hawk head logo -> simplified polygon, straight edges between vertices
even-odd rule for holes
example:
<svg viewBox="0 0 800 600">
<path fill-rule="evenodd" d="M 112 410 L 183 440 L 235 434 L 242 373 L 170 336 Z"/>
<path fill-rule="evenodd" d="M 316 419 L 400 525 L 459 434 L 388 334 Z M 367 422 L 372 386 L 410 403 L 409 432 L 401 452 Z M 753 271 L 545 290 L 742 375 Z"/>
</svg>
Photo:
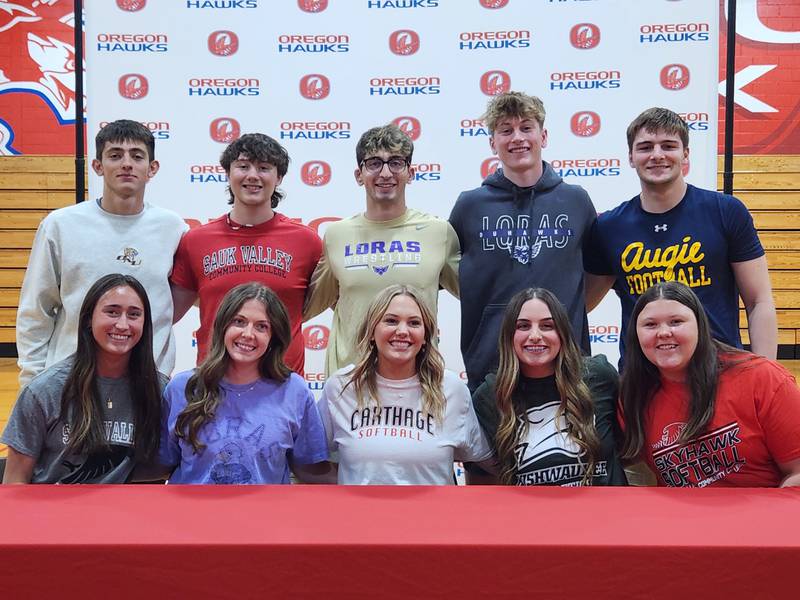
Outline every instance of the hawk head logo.
<svg viewBox="0 0 800 600">
<path fill-rule="evenodd" d="M 501 70 L 493 70 L 485 72 L 481 77 L 480 82 L 480 88 L 483 93 L 489 96 L 495 96 L 509 92 L 511 88 L 511 80 L 509 74 Z"/>
<path fill-rule="evenodd" d="M 300 82 L 300 94 L 304 97 L 311 100 L 318 100 L 326 98 L 330 94 L 331 86 L 330 81 L 325 75 L 319 74 L 308 74 L 303 77 Z"/>
<path fill-rule="evenodd" d="M 595 47 L 599 44 L 601 35 L 598 27 L 591 23 L 579 23 L 572 27 L 570 34 L 570 41 L 573 47 L 580 49 L 591 49 Z"/>
</svg>

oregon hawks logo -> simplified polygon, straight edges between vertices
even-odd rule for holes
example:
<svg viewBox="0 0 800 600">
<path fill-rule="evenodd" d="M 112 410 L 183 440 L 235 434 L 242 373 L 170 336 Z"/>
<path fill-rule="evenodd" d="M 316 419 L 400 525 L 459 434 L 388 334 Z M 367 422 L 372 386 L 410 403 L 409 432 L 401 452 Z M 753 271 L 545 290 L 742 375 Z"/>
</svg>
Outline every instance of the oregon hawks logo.
<svg viewBox="0 0 800 600">
<path fill-rule="evenodd" d="M 570 32 L 570 41 L 572 46 L 579 49 L 591 49 L 596 47 L 600 41 L 600 30 L 596 25 L 589 23 L 581 23 L 573 26 Z"/>
<path fill-rule="evenodd" d="M 483 74 L 480 80 L 480 88 L 483 93 L 490 96 L 494 96 L 508 92 L 511 87 L 511 81 L 508 73 L 500 70 L 492 70 Z"/>
<path fill-rule="evenodd" d="M 313 100 L 325 99 L 330 93 L 330 81 L 326 76 L 319 74 L 310 74 L 303 77 L 300 82 L 300 92 L 303 97 Z"/>
<path fill-rule="evenodd" d="M 304 338 L 305 348 L 311 350 L 321 350 L 327 348 L 330 335 L 330 332 L 328 328 L 322 325 L 310 325 L 301 330 Z"/>
<path fill-rule="evenodd" d="M 660 74 L 660 81 L 663 88 L 670 90 L 682 90 L 688 86 L 690 79 L 690 74 L 688 69 L 685 65 L 679 64 L 670 64 L 662 68 Z"/>
<path fill-rule="evenodd" d="M 332 173 L 330 165 L 323 161 L 309 161 L 304 164 L 301 169 L 301 178 L 304 183 L 310 186 L 323 186 L 329 183 L 331 179 Z"/>
<path fill-rule="evenodd" d="M 116 0 L 117 7 L 122 10 L 130 12 L 135 12 L 140 10 L 144 8 L 146 4 L 146 0 Z"/>
<path fill-rule="evenodd" d="M 211 53 L 217 56 L 229 56 L 234 54 L 238 51 L 239 43 L 238 37 L 234 32 L 225 30 L 219 30 L 211 33 L 208 38 L 208 48 Z"/>
<path fill-rule="evenodd" d="M 411 30 L 399 30 L 392 33 L 389 38 L 389 45 L 390 49 L 394 54 L 401 55 L 411 55 L 417 52 L 420 46 L 420 39 L 418 34 Z"/>
<path fill-rule="evenodd" d="M 236 119 L 225 117 L 214 119 L 210 124 L 209 129 L 210 137 L 216 142 L 228 144 L 240 137 L 241 130 L 240 125 Z"/>
<path fill-rule="evenodd" d="M 328 0 L 298 0 L 298 6 L 302 11 L 311 13 L 315 13 L 324 11 L 328 6 Z"/>
<path fill-rule="evenodd" d="M 484 179 L 495 172 L 502 165 L 499 159 L 495 157 L 491 157 L 483 161 L 480 168 L 481 178 Z"/>
<path fill-rule="evenodd" d="M 572 133 L 580 137 L 590 137 L 595 135 L 599 132 L 601 125 L 601 121 L 600 117 L 596 112 L 588 111 L 581 111 L 572 116 L 570 125 Z"/>
<path fill-rule="evenodd" d="M 411 116 L 403 116 L 395 119 L 392 122 L 400 128 L 412 141 L 416 141 L 421 136 L 421 124 L 419 120 Z"/>
<path fill-rule="evenodd" d="M 123 75 L 119 78 L 118 85 L 119 94 L 123 97 L 129 99 L 140 99 L 146 96 L 149 90 L 149 84 L 147 79 L 144 75 L 132 73 Z"/>
</svg>

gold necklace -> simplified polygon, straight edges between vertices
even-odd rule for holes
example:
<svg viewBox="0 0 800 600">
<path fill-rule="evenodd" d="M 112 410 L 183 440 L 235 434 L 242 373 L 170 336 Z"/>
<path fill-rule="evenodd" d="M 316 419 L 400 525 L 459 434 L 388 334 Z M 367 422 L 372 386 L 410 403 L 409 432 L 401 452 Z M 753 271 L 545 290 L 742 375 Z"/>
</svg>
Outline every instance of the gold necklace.
<svg viewBox="0 0 800 600">
<path fill-rule="evenodd" d="M 116 383 L 111 385 L 111 388 L 108 395 L 106 399 L 106 405 L 107 409 L 112 409 L 113 407 L 113 393 L 117 388 L 118 383 Z"/>
</svg>

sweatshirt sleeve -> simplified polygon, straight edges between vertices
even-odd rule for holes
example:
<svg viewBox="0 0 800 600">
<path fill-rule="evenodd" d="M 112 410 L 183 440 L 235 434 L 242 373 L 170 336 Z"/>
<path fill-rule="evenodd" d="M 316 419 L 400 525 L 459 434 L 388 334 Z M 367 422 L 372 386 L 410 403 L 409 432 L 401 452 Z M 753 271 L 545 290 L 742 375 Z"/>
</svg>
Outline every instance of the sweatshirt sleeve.
<svg viewBox="0 0 800 600">
<path fill-rule="evenodd" d="M 620 434 L 616 416 L 616 408 L 619 391 L 619 377 L 617 372 L 608 362 L 604 354 L 586 359 L 587 371 L 586 382 L 589 388 L 594 406 L 595 418 L 595 426 L 603 451 L 607 469 L 606 485 L 624 486 L 628 484 L 626 476 L 617 452 L 617 440 Z"/>
<path fill-rule="evenodd" d="M 51 238 L 50 222 L 46 217 L 37 230 L 32 247 L 28 265 L 21 290 L 16 325 L 16 340 L 18 355 L 18 364 L 21 370 L 19 378 L 20 386 L 26 386 L 34 376 L 44 370 L 49 346 L 55 327 L 56 317 L 62 306 L 60 287 L 61 283 L 59 244 Z"/>
<path fill-rule="evenodd" d="M 459 284 L 458 273 L 460 257 L 460 245 L 455 231 L 450 223 L 445 222 L 446 232 L 445 255 L 443 268 L 440 274 L 439 285 L 457 298 L 459 297 Z"/>
<path fill-rule="evenodd" d="M 496 435 L 499 421 L 499 417 L 495 403 L 493 379 L 490 381 L 488 377 L 476 390 L 473 394 L 472 399 L 477 419 L 486 436 L 491 446 L 496 450 L 495 445 Z"/>
</svg>

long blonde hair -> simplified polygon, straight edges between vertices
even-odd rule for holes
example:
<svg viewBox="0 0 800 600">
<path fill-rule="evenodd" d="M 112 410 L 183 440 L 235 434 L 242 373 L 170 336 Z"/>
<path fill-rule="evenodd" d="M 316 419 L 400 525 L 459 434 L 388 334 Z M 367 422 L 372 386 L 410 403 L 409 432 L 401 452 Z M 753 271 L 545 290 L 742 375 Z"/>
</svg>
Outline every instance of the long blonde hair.
<svg viewBox="0 0 800 600">
<path fill-rule="evenodd" d="M 435 335 L 437 331 L 436 321 L 433 313 L 421 297 L 421 292 L 412 286 L 395 284 L 386 288 L 377 295 L 368 309 L 357 334 L 355 367 L 343 389 L 352 384 L 354 388 L 359 408 L 364 408 L 368 402 L 364 392 L 366 388 L 371 399 L 380 407 L 376 376 L 378 361 L 378 351 L 373 339 L 375 328 L 383 317 L 393 299 L 398 296 L 406 296 L 414 300 L 419 308 L 424 328 L 424 344 L 416 357 L 416 371 L 422 389 L 423 399 L 423 409 L 433 415 L 440 423 L 443 418 L 446 403 L 443 390 L 444 361 L 436 346 Z"/>
<path fill-rule="evenodd" d="M 595 427 L 593 404 L 589 390 L 583 379 L 584 371 L 583 360 L 572 333 L 569 320 L 559 300 L 548 290 L 541 288 L 528 288 L 517 293 L 510 301 L 505 311 L 499 337 L 499 363 L 495 384 L 496 405 L 500 418 L 495 440 L 498 460 L 501 469 L 500 478 L 503 483 L 512 485 L 516 468 L 515 448 L 528 431 L 528 421 L 525 417 L 525 408 L 513 398 L 520 376 L 519 361 L 514 349 L 514 338 L 517 320 L 523 305 L 530 300 L 537 299 L 543 302 L 550 311 L 555 329 L 561 343 L 561 349 L 555 360 L 555 383 L 561 400 L 556 419 L 564 418 L 568 427 L 568 435 L 587 456 L 587 467 L 582 481 L 584 485 L 591 485 L 594 468 L 600 454 L 600 444 Z"/>
</svg>

